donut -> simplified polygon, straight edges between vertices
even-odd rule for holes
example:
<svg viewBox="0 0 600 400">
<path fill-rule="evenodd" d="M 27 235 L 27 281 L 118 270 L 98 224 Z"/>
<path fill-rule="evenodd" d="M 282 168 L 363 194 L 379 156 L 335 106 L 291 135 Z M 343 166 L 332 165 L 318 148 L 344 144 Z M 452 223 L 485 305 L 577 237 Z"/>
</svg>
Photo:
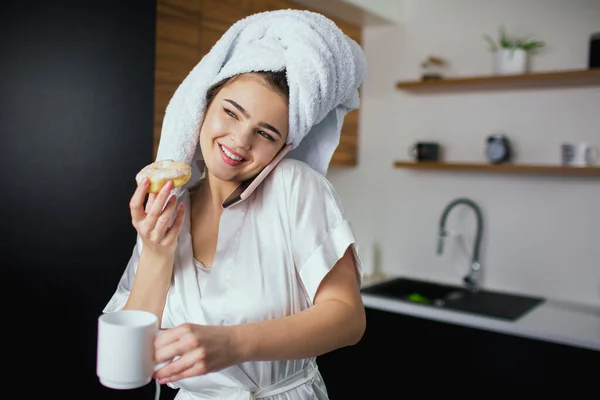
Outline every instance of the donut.
<svg viewBox="0 0 600 400">
<path fill-rule="evenodd" d="M 135 178 L 138 186 L 140 185 L 144 178 L 149 178 L 149 184 L 148 193 L 158 193 L 167 181 L 172 180 L 174 189 L 185 184 L 191 178 L 191 170 L 190 166 L 182 162 L 175 161 L 168 159 L 154 162 L 146 166 L 138 172 Z"/>
</svg>

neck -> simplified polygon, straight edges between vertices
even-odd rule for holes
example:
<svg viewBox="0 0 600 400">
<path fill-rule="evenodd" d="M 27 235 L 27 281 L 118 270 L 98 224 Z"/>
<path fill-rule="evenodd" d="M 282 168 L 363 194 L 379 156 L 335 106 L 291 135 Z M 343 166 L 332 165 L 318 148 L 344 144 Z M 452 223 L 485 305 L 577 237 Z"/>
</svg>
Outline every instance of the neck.
<svg viewBox="0 0 600 400">
<path fill-rule="evenodd" d="M 205 172 L 205 182 L 202 189 L 204 193 L 203 198 L 213 207 L 220 209 L 222 204 L 227 197 L 238 187 L 239 183 L 226 181 L 223 181 L 217 178 L 208 171 Z"/>
</svg>

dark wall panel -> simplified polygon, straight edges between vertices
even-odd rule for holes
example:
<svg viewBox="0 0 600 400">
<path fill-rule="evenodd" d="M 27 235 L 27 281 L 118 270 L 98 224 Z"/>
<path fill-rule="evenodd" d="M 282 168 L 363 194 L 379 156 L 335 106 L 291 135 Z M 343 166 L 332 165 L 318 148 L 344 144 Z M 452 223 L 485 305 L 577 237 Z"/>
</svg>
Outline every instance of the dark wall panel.
<svg viewBox="0 0 600 400">
<path fill-rule="evenodd" d="M 62 399 L 79 398 L 131 398 L 135 394 L 151 399 L 149 393 L 108 391 L 99 386 L 95 373 L 96 319 L 113 291 L 133 248 L 136 233 L 130 223 L 128 202 L 135 188 L 134 174 L 152 159 L 153 104 L 156 2 L 151 0 L 127 1 L 11 1 L 0 4 L 0 167 L 0 256 L 4 315 L 2 329 L 8 332 L 8 355 L 10 375 L 3 386 L 27 392 L 26 398 L 44 398 L 47 393 Z"/>
</svg>

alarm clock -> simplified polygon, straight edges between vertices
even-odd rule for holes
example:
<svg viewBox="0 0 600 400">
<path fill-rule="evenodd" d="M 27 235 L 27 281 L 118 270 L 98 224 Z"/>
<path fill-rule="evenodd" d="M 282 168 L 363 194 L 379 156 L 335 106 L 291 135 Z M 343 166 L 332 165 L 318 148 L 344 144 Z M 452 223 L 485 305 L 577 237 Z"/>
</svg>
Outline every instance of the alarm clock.
<svg viewBox="0 0 600 400">
<path fill-rule="evenodd" d="M 508 139 L 505 135 L 499 134 L 495 134 L 489 136 L 486 141 L 485 153 L 488 160 L 489 161 L 494 164 L 497 164 L 510 161 L 511 155 L 511 151 L 510 144 Z"/>
</svg>

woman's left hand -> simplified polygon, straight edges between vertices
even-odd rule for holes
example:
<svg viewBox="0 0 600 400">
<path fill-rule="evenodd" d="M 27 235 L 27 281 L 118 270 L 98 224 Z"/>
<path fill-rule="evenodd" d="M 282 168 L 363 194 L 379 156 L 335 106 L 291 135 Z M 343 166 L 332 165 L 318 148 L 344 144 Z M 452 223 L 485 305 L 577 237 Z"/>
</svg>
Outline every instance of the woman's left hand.
<svg viewBox="0 0 600 400">
<path fill-rule="evenodd" d="M 175 359 L 161 368 L 154 374 L 154 378 L 158 380 L 160 384 L 176 381 L 181 379 L 205 374 L 218 371 L 241 362 L 235 345 L 232 326 L 208 326 L 186 323 L 174 328 L 167 329 L 161 332 L 155 340 L 155 359 L 158 364 Z"/>
</svg>

